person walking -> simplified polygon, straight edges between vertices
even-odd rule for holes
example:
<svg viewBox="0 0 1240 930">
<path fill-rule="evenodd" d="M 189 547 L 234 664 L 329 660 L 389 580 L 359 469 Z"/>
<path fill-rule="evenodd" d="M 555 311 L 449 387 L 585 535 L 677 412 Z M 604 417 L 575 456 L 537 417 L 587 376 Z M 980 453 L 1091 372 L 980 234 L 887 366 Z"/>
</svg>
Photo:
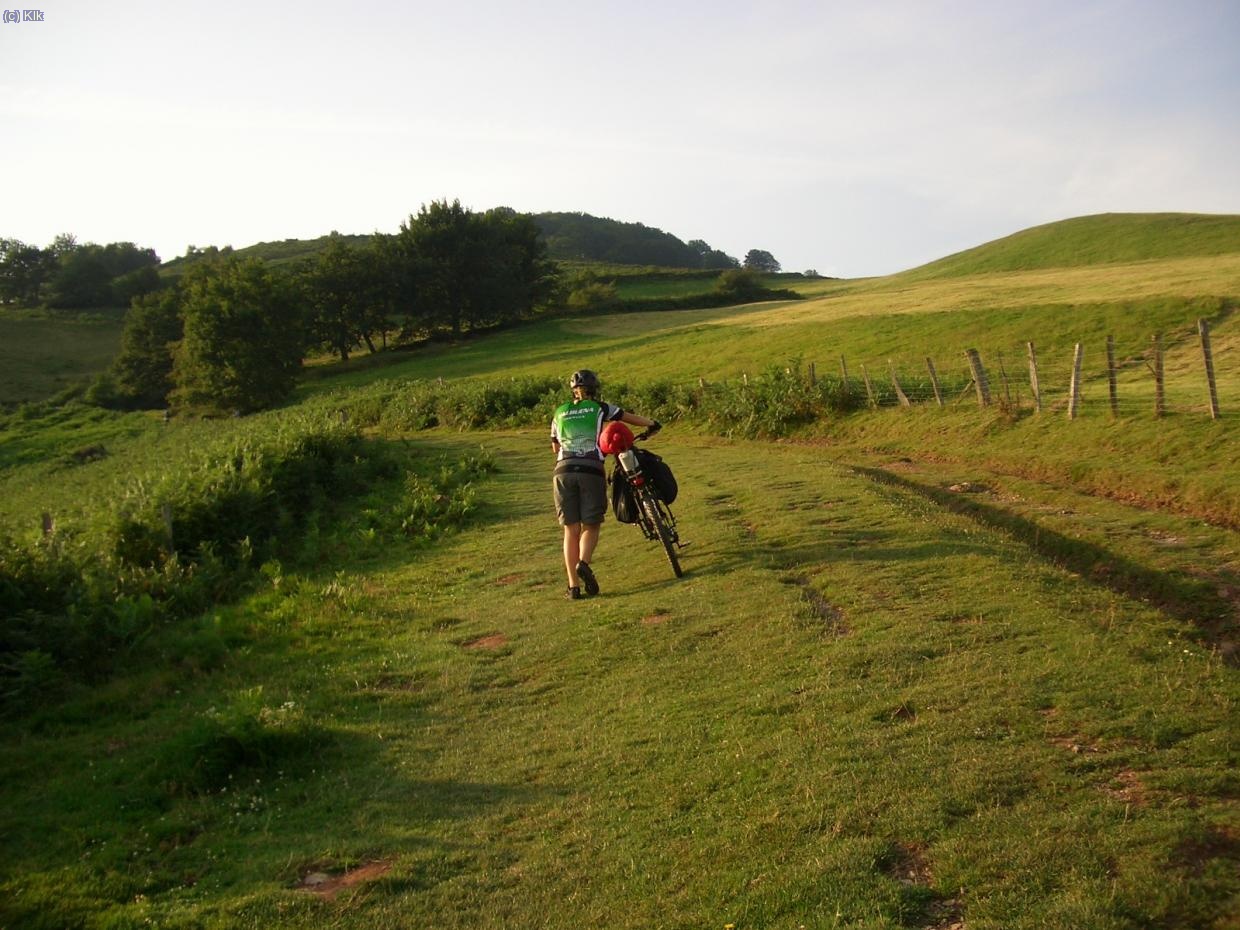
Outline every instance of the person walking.
<svg viewBox="0 0 1240 930">
<path fill-rule="evenodd" d="M 566 597 L 573 600 L 582 598 L 582 587 L 591 596 L 599 594 L 599 585 L 591 564 L 607 505 L 604 455 L 599 447 L 599 435 L 605 423 L 619 421 L 648 429 L 652 434 L 661 428 L 658 421 L 629 412 L 599 399 L 600 381 L 595 372 L 585 369 L 574 372 L 569 383 L 573 398 L 556 409 L 551 422 L 551 447 L 557 458 L 552 486 L 557 517 L 563 528 L 563 555 L 568 583 Z"/>
</svg>

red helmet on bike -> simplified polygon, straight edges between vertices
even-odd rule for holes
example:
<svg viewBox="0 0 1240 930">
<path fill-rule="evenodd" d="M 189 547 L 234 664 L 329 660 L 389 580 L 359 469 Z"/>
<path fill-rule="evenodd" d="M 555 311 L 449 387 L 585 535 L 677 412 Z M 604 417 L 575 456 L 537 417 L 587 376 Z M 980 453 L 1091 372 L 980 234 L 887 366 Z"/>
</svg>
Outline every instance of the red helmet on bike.
<svg viewBox="0 0 1240 930">
<path fill-rule="evenodd" d="M 613 421 L 604 426 L 599 437 L 599 447 L 605 455 L 617 454 L 627 450 L 632 447 L 634 440 L 634 435 L 627 425 L 618 421 Z"/>
</svg>

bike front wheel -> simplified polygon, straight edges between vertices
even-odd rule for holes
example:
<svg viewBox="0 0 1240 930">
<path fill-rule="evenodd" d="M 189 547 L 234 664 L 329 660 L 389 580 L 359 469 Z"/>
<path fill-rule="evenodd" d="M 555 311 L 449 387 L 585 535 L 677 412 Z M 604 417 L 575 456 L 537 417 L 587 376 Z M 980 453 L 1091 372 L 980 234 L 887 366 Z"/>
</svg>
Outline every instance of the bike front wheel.
<svg viewBox="0 0 1240 930">
<path fill-rule="evenodd" d="M 642 509 L 649 524 L 654 530 L 665 551 L 668 560 L 676 577 L 681 578 L 683 573 L 676 550 L 676 540 L 662 512 L 658 501 L 648 488 L 642 488 L 639 494 L 639 505 Z"/>
</svg>

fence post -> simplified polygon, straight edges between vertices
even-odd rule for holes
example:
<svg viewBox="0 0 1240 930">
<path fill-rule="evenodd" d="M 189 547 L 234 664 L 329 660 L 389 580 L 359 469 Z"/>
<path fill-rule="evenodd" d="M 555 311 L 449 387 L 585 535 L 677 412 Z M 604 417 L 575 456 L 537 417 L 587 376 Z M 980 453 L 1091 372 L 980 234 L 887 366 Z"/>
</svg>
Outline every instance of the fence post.
<svg viewBox="0 0 1240 930">
<path fill-rule="evenodd" d="M 1211 347 L 1208 321 L 1203 318 L 1197 320 L 1208 384 L 1211 418 L 1217 420 L 1220 415 Z"/>
<path fill-rule="evenodd" d="M 1070 420 L 1075 419 L 1078 409 L 1080 386 L 1080 374 L 1083 352 L 1083 347 L 1081 343 L 1075 343 L 1073 370 L 1071 378 L 1068 416 Z"/>
<path fill-rule="evenodd" d="M 872 408 L 877 408 L 877 404 L 870 379 L 865 365 L 861 364 L 861 369 L 868 399 L 869 406 Z"/>
<path fill-rule="evenodd" d="M 911 406 L 909 399 L 903 390 L 897 379 L 896 371 L 893 362 L 889 359 L 889 365 L 892 383 L 898 398 L 902 406 L 907 407 Z"/>
<path fill-rule="evenodd" d="M 705 385 L 704 377 L 699 376 L 698 381 L 698 385 L 699 389 L 704 389 Z"/>
<path fill-rule="evenodd" d="M 742 372 L 742 381 L 744 386 L 747 387 L 749 383 L 747 373 Z"/>
<path fill-rule="evenodd" d="M 49 539 L 54 535 L 55 525 L 52 515 L 48 512 L 42 512 L 41 519 L 42 535 L 45 540 Z"/>
<path fill-rule="evenodd" d="M 1155 380 L 1155 418 L 1161 418 L 1165 412 L 1164 375 L 1164 367 L 1162 333 L 1153 335 L 1153 345 L 1154 359 L 1153 372 Z"/>
<path fill-rule="evenodd" d="M 1112 418 L 1118 418 L 1118 404 L 1116 371 L 1114 347 L 1114 336 L 1108 334 L 1106 344 L 1109 395 Z"/>
<path fill-rule="evenodd" d="M 943 404 L 940 385 L 938 380 L 936 371 L 932 359 L 926 356 L 926 361 L 928 368 L 935 398 L 937 405 L 941 408 Z"/>
<path fill-rule="evenodd" d="M 977 349 L 967 349 L 966 353 L 970 365 L 980 407 L 987 407 L 990 403 L 990 397 L 989 386 L 984 368 Z"/>
<path fill-rule="evenodd" d="M 808 367 L 808 372 L 809 382 L 811 386 L 816 386 L 816 370 L 815 363 L 811 361 Z"/>
<path fill-rule="evenodd" d="M 847 366 L 845 357 L 841 354 L 840 358 L 840 362 L 842 378 L 842 384 L 843 392 L 846 397 L 850 395 L 850 386 Z"/>
<path fill-rule="evenodd" d="M 1042 401 L 1040 393 L 1038 372 L 1035 347 L 1032 341 L 1026 342 L 1029 365 L 1030 384 L 1034 402 L 1035 411 L 1039 413 L 1042 411 Z"/>
</svg>

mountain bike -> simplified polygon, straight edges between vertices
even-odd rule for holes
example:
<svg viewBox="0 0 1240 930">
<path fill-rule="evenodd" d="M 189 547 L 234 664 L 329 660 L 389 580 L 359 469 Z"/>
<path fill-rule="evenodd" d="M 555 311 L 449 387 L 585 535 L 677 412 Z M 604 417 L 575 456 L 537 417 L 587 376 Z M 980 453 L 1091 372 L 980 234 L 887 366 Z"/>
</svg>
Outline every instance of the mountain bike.
<svg viewBox="0 0 1240 930">
<path fill-rule="evenodd" d="M 680 542 L 675 519 L 668 505 L 660 498 L 654 485 L 643 472 L 635 448 L 630 448 L 615 455 L 618 471 L 627 484 L 636 506 L 636 521 L 647 539 L 660 541 L 676 577 L 682 577 L 683 573 L 677 551 L 686 545 Z M 643 441 L 651 435 L 647 430 L 634 437 L 634 441 Z"/>
</svg>

